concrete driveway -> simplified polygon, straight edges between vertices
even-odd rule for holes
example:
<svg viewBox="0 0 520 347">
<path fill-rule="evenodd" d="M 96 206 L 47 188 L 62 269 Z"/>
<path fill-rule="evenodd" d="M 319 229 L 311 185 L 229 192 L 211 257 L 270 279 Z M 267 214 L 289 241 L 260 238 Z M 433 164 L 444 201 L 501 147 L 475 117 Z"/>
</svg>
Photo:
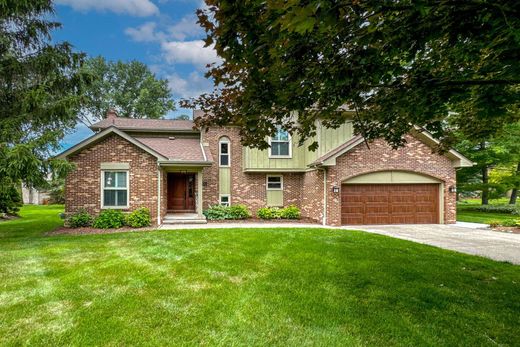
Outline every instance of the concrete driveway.
<svg viewBox="0 0 520 347">
<path fill-rule="evenodd" d="M 500 261 L 506 261 L 516 264 L 520 264 L 520 234 L 512 234 L 501 232 L 497 232 L 487 229 L 485 225 L 469 223 L 459 223 L 452 225 L 386 225 L 364 226 L 345 226 L 341 228 L 361 230 L 430 245 L 473 255 L 477 255 Z"/>
</svg>

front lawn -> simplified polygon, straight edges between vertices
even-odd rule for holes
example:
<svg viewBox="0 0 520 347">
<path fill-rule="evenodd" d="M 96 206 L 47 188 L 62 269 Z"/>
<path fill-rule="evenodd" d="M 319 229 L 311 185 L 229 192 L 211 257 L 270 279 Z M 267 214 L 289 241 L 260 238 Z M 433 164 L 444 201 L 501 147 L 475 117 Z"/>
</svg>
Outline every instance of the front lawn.
<svg viewBox="0 0 520 347">
<path fill-rule="evenodd" d="M 387 237 L 353 231 L 322 229 L 236 229 L 145 232 L 74 236 L 42 236 L 44 232 L 62 224 L 58 217 L 59 207 L 25 207 L 22 219 L 0 223 L 0 345 L 237 345 L 325 346 L 336 345 L 407 345 L 520 345 L 520 267 Z"/>
</svg>

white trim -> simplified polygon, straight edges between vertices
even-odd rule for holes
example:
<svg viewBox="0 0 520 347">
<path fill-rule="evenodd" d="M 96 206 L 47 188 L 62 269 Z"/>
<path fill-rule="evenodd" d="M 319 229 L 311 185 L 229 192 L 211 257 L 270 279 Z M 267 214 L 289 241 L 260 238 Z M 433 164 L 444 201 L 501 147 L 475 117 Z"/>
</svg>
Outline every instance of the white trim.
<svg viewBox="0 0 520 347">
<path fill-rule="evenodd" d="M 105 169 L 101 170 L 101 189 L 100 200 L 101 209 L 129 209 L 130 193 L 129 170 L 103 170 Z M 127 203 L 126 205 L 116 206 L 105 206 L 104 203 L 104 193 L 105 189 L 108 190 L 112 190 L 116 191 L 123 190 L 125 189 L 115 187 L 113 188 L 106 188 L 104 185 L 105 177 L 105 173 L 108 172 L 125 172 L 126 174 L 126 183 L 127 199 Z"/>
<path fill-rule="evenodd" d="M 225 206 L 227 205 L 222 205 L 222 197 L 227 197 L 228 199 L 227 206 L 231 206 L 231 195 L 229 194 L 219 194 L 219 205 L 221 206 Z"/>
<path fill-rule="evenodd" d="M 157 224 L 160 225 L 161 225 L 161 199 L 162 195 L 161 188 L 161 170 L 158 166 L 157 173 L 158 177 L 157 188 L 158 191 L 157 196 L 158 200 L 157 205 Z"/>
<path fill-rule="evenodd" d="M 271 153 L 272 147 L 271 148 L 272 141 L 272 137 L 269 137 L 268 140 L 269 145 L 268 152 L 268 157 L 272 159 L 291 159 L 292 157 L 292 137 L 290 133 L 286 130 L 283 130 L 287 132 L 288 137 L 288 141 L 282 141 L 276 140 L 275 142 L 281 143 L 286 142 L 288 142 L 288 148 L 289 152 L 288 155 L 272 155 L 272 151 Z"/>
<path fill-rule="evenodd" d="M 201 150 L 203 155 L 204 161 L 207 161 L 207 158 L 202 142 L 199 142 Z"/>
<path fill-rule="evenodd" d="M 282 190 L 282 192 L 284 187 L 283 184 L 283 175 L 266 175 L 266 190 L 273 191 L 278 191 Z M 271 178 L 272 177 L 279 177 L 280 179 L 280 188 L 269 188 L 269 178 Z"/>
<path fill-rule="evenodd" d="M 218 163 L 219 167 L 230 167 L 231 165 L 231 144 L 230 139 L 224 136 L 220 138 L 218 144 Z M 228 152 L 223 155 L 227 155 L 228 159 L 228 164 L 226 165 L 222 165 L 221 162 L 221 154 L 222 156 L 221 149 L 221 144 L 223 144 L 223 143 L 227 144 Z"/>
</svg>

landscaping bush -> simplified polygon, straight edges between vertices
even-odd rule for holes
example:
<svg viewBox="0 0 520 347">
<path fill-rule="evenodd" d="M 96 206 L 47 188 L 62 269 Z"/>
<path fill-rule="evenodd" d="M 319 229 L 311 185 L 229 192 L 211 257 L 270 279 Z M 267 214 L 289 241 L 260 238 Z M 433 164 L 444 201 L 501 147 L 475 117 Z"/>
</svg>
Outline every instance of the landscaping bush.
<svg viewBox="0 0 520 347">
<path fill-rule="evenodd" d="M 146 227 L 151 225 L 151 219 L 150 212 L 148 208 L 140 208 L 136 210 L 135 210 L 126 216 L 126 225 L 127 225 L 134 228 Z"/>
<path fill-rule="evenodd" d="M 74 228 L 84 227 L 88 227 L 92 225 L 93 219 L 91 215 L 86 211 L 86 210 L 82 209 L 77 212 L 73 214 L 67 219 L 66 223 L 69 227 Z"/>
<path fill-rule="evenodd" d="M 262 207 L 264 208 L 260 208 L 257 212 L 257 215 L 259 218 L 268 220 L 269 219 L 278 219 L 282 218 L 282 211 L 280 208 L 276 207 Z"/>
<path fill-rule="evenodd" d="M 125 225 L 125 217 L 123 213 L 119 210 L 106 209 L 102 211 L 94 221 L 93 227 L 98 228 L 104 229 L 115 228 L 119 228 Z"/>
<path fill-rule="evenodd" d="M 518 207 L 514 205 L 476 205 L 478 206 L 465 207 L 465 210 L 477 211 L 480 212 L 499 213 L 516 215 L 520 215 L 520 207 Z"/>
<path fill-rule="evenodd" d="M 491 221 L 487 221 L 486 224 L 489 224 L 492 228 L 496 227 L 501 226 L 502 222 L 503 221 L 497 220 L 489 220 Z"/>
<path fill-rule="evenodd" d="M 20 192 L 18 187 L 13 181 L 8 178 L 2 178 L 0 181 L 0 214 L 16 215 L 22 205 L 22 200 Z"/>
<path fill-rule="evenodd" d="M 520 220 L 512 219 L 506 219 L 508 220 L 503 220 L 501 223 L 502 226 L 509 227 L 520 227 Z"/>
<path fill-rule="evenodd" d="M 237 205 L 233 205 L 228 207 L 229 218 L 227 219 L 246 219 L 252 216 L 248 208 L 244 205 L 239 204 Z"/>
<path fill-rule="evenodd" d="M 290 205 L 287 207 L 282 209 L 281 212 L 281 218 L 286 219 L 299 219 L 301 215 L 300 209 L 296 206 L 294 205 Z"/>
<path fill-rule="evenodd" d="M 294 205 L 290 205 L 286 208 L 272 207 L 265 207 L 261 208 L 257 211 L 257 215 L 259 218 L 268 220 L 271 219 L 299 219 L 301 214 L 299 208 Z"/>
<path fill-rule="evenodd" d="M 211 206 L 206 210 L 203 213 L 208 220 L 230 220 L 243 219 L 250 218 L 251 214 L 247 207 L 243 205 L 237 205 L 227 206 L 215 205 Z"/>
</svg>

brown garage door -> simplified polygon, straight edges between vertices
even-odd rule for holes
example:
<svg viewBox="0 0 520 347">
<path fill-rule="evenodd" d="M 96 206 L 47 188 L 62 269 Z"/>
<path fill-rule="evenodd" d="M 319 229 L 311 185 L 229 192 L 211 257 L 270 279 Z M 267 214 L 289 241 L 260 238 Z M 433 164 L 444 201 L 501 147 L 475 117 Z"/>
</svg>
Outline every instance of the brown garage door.
<svg viewBox="0 0 520 347">
<path fill-rule="evenodd" d="M 439 223 L 439 184 L 343 184 L 341 194 L 341 202 L 342 224 L 347 225 L 372 224 L 418 224 Z"/>
</svg>

